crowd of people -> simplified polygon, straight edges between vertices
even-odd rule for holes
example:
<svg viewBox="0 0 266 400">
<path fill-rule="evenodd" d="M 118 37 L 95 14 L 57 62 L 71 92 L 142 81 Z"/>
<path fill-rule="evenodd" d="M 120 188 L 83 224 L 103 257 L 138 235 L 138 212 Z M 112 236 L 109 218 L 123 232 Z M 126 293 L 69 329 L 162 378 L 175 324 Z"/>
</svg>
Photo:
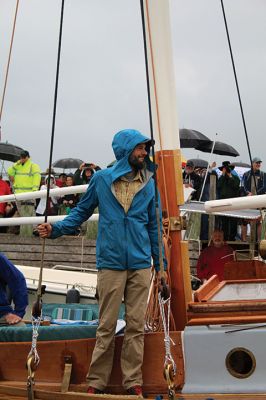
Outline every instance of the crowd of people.
<svg viewBox="0 0 266 400">
<path fill-rule="evenodd" d="M 266 193 L 266 173 L 261 170 L 262 161 L 260 157 L 254 157 L 252 160 L 252 167 L 244 173 L 241 178 L 235 170 L 235 166 L 228 161 L 224 161 L 220 167 L 216 168 L 216 163 L 213 163 L 208 170 L 205 168 L 196 168 L 192 161 L 188 159 L 183 172 L 183 182 L 184 186 L 194 189 L 191 198 L 193 200 L 206 201 L 210 199 L 209 195 L 210 191 L 210 176 L 214 174 L 216 185 L 216 198 L 219 199 L 233 198 L 243 196 L 251 196 L 255 194 L 261 195 Z M 216 217 L 216 226 L 224 232 L 224 239 L 228 241 L 235 241 L 237 236 L 237 229 L 239 223 L 241 226 L 241 241 L 247 241 L 247 230 L 248 220 L 238 220 L 237 218 L 225 217 Z M 203 215 L 201 223 L 202 227 L 201 232 L 200 239 L 204 240 L 208 238 L 208 227 L 206 223 L 207 216 Z M 261 223 L 257 222 L 257 239 L 260 238 Z"/>
<path fill-rule="evenodd" d="M 206 201 L 210 199 L 210 180 L 211 175 L 215 176 L 216 186 L 216 199 L 222 199 L 266 193 L 266 175 L 261 169 L 262 161 L 260 157 L 254 157 L 252 161 L 252 168 L 248 170 L 240 177 L 236 171 L 234 165 L 228 161 L 224 161 L 220 167 L 217 167 L 215 162 L 207 168 L 196 168 L 192 160 L 188 160 L 183 171 L 183 182 L 185 187 L 189 187 L 193 189 L 191 197 L 192 200 Z M 20 159 L 11 166 L 7 171 L 9 180 L 7 182 L 0 176 L 0 195 L 17 194 L 25 192 L 33 192 L 37 190 L 47 190 L 48 178 L 50 175 L 50 188 L 52 189 L 76 185 L 88 184 L 95 172 L 102 168 L 92 163 L 82 163 L 74 173 L 67 174 L 64 172 L 56 175 L 53 169 L 48 175 L 49 169 L 46 170 L 46 175 L 41 174 L 40 167 L 31 160 L 29 152 L 25 150 L 20 153 Z M 82 194 L 67 194 L 63 196 L 50 196 L 47 211 L 46 208 L 46 198 L 34 200 L 19 201 L 4 203 L 0 203 L 0 217 L 25 216 L 42 216 L 46 213 L 49 215 L 68 215 L 81 199 Z M 234 241 L 237 236 L 238 225 L 241 224 L 241 241 L 247 241 L 247 228 L 249 221 L 226 217 L 220 217 L 216 219 L 216 226 L 223 230 L 225 240 L 230 241 Z M 9 231 L 15 233 L 20 232 L 21 236 L 30 236 L 34 233 L 31 225 L 22 225 L 21 227 L 1 228 L 2 232 Z M 204 215 L 201 218 L 201 228 L 200 239 L 204 240 L 208 240 L 208 216 Z M 260 224 L 257 224 L 257 236 L 260 237 Z"/>
<path fill-rule="evenodd" d="M 35 163 L 31 160 L 28 150 L 23 150 L 18 161 L 8 168 L 7 172 L 9 180 L 5 181 L 1 175 L 0 180 L 0 195 L 18 194 L 28 192 L 33 192 L 39 190 L 47 190 L 49 176 L 50 178 L 50 188 L 52 189 L 84 184 L 88 184 L 95 171 L 102 169 L 93 163 L 82 163 L 74 174 L 59 173 L 58 177 L 52 169 L 49 175 L 49 169 L 46 170 L 46 176 L 42 175 L 39 165 Z M 0 203 L 0 218 L 21 216 L 22 217 L 38 216 L 49 215 L 66 215 L 70 213 L 71 209 L 75 207 L 83 195 L 73 194 L 65 194 L 67 195 L 49 196 L 48 208 L 46 205 L 47 201 L 45 197 L 37 200 L 31 199 L 23 201 L 17 200 L 13 202 Z M 33 230 L 32 225 L 21 225 L 20 227 L 2 228 L 2 232 L 20 233 L 21 236 L 32 236 L 32 234 L 38 232 Z"/>
</svg>

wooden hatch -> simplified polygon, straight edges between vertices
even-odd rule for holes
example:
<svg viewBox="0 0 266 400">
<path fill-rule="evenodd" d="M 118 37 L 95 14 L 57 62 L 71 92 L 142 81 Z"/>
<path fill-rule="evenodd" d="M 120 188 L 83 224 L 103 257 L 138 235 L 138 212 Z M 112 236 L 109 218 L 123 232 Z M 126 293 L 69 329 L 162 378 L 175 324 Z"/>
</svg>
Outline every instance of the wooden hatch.
<svg viewBox="0 0 266 400">
<path fill-rule="evenodd" d="M 234 261 L 226 263 L 224 272 L 225 280 L 220 282 L 216 274 L 213 276 L 194 293 L 194 300 L 188 304 L 188 325 L 234 324 L 243 323 L 266 323 L 266 264 L 261 261 L 255 260 L 249 260 L 245 261 Z"/>
</svg>

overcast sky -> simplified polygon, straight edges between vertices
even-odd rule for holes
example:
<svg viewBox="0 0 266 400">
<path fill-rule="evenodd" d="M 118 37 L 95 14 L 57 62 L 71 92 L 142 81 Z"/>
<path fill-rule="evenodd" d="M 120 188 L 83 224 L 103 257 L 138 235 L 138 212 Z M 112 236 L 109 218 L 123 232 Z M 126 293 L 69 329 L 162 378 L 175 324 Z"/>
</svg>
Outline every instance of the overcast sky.
<svg viewBox="0 0 266 400">
<path fill-rule="evenodd" d="M 94 162 L 104 167 L 114 158 L 111 147 L 112 137 L 116 131 L 129 127 L 138 129 L 149 135 L 147 100 L 139 0 L 65 0 L 65 6 L 56 127 L 53 160 L 65 157 L 77 157 L 89 162 Z M 217 140 L 232 144 L 241 154 L 236 160 L 249 161 L 223 20 L 220 0 L 171 0 L 172 33 L 178 107 L 179 127 L 196 129 L 213 139 L 218 132 Z M 61 0 L 20 0 L 10 71 L 2 120 L 2 139 L 29 150 L 33 161 L 38 162 L 43 170 L 48 166 L 52 118 Z M 265 126 L 266 84 L 266 0 L 224 0 L 251 148 L 253 156 L 261 156 L 266 165 Z M 15 0 L 0 0 L 0 96 L 2 92 L 16 2 Z M 209 154 L 183 149 L 185 157 L 198 157 L 208 159 Z M 213 157 L 218 163 L 229 157 Z"/>
</svg>

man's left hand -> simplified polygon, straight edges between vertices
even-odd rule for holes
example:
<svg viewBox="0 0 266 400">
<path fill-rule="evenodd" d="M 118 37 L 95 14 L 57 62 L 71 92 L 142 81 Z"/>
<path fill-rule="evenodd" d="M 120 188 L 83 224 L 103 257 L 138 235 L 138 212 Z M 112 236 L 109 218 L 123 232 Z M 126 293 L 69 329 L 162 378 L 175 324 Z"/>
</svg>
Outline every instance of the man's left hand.
<svg viewBox="0 0 266 400">
<path fill-rule="evenodd" d="M 161 279 L 161 272 L 160 271 L 156 271 L 155 276 L 154 274 L 154 279 L 158 281 L 159 283 Z"/>
<path fill-rule="evenodd" d="M 13 325 L 18 323 L 22 320 L 19 316 L 15 314 L 10 313 L 6 315 L 5 316 L 6 321 L 9 325 Z"/>
</svg>

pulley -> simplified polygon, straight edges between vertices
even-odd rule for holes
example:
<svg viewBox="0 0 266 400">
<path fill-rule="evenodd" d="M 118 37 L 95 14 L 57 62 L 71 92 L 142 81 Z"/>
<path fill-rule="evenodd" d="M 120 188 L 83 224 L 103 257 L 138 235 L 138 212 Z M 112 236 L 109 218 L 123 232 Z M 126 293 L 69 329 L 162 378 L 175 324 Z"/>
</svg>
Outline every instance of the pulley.
<svg viewBox="0 0 266 400">
<path fill-rule="evenodd" d="M 170 400 L 174 400 L 175 398 L 175 385 L 174 381 L 175 371 L 173 365 L 170 363 L 169 363 L 165 365 L 163 375 L 164 373 L 164 377 L 167 382 L 168 388 L 168 397 Z"/>
<path fill-rule="evenodd" d="M 66 298 L 66 303 L 80 303 L 80 294 L 79 290 L 76 289 L 74 285 L 72 288 L 67 291 Z"/>
</svg>

